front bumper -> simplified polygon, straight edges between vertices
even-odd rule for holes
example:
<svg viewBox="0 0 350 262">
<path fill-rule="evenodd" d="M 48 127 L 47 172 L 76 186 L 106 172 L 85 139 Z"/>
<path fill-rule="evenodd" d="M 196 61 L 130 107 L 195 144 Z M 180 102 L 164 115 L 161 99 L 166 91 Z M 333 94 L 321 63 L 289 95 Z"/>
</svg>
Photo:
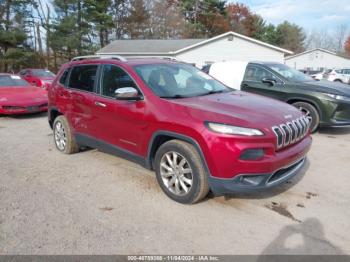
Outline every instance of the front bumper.
<svg viewBox="0 0 350 262">
<path fill-rule="evenodd" d="M 238 192 L 250 192 L 262 190 L 267 189 L 278 186 L 300 173 L 304 166 L 306 162 L 306 156 L 289 165 L 284 167 L 272 173 L 268 174 L 241 174 L 237 176 L 232 179 L 222 179 L 211 177 L 210 180 L 211 189 L 215 195 L 220 195 Z M 254 182 L 248 183 L 247 181 L 252 181 L 251 178 L 259 178 Z M 246 182 L 246 177 L 248 179 Z"/>
<path fill-rule="evenodd" d="M 350 127 L 350 121 L 337 121 L 336 120 L 329 122 L 325 123 L 321 123 L 321 127 Z"/>
<path fill-rule="evenodd" d="M 45 104 L 41 104 L 26 106 L 12 106 L 14 105 L 8 106 L 0 106 L 0 114 L 7 115 L 12 115 L 29 114 L 34 113 L 45 112 L 48 110 L 48 106 L 47 103 L 43 103 Z"/>
<path fill-rule="evenodd" d="M 338 101 L 339 100 L 334 100 L 332 101 L 328 101 L 326 105 L 326 107 L 324 111 L 325 113 L 322 120 L 321 119 L 320 126 L 323 127 L 341 127 L 350 126 L 350 102 Z"/>
</svg>

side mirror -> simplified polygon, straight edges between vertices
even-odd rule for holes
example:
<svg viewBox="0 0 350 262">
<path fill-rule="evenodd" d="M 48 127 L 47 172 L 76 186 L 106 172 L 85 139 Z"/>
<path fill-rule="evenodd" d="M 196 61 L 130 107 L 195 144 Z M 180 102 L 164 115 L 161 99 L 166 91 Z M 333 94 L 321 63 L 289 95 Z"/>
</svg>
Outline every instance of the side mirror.
<svg viewBox="0 0 350 262">
<path fill-rule="evenodd" d="M 122 87 L 124 88 L 120 88 L 116 90 L 115 91 L 115 98 L 118 100 L 141 100 L 142 98 L 139 94 L 138 90 L 133 87 Z"/>
<path fill-rule="evenodd" d="M 267 78 L 262 78 L 262 83 L 267 84 L 271 86 L 274 86 L 276 84 L 276 80 Z"/>
</svg>

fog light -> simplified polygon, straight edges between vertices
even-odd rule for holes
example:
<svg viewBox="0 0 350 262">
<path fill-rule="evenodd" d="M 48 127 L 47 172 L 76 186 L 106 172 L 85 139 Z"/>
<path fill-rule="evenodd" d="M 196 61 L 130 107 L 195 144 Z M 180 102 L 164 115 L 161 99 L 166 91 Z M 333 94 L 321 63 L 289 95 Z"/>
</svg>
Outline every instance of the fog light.
<svg viewBox="0 0 350 262">
<path fill-rule="evenodd" d="M 250 175 L 248 176 L 242 176 L 240 182 L 242 183 L 240 184 L 247 185 L 257 186 L 264 180 L 264 176 L 262 175 L 253 176 L 255 175 Z"/>
<path fill-rule="evenodd" d="M 264 155 L 264 149 L 246 149 L 241 153 L 240 158 L 242 160 L 256 160 L 262 158 Z"/>
</svg>

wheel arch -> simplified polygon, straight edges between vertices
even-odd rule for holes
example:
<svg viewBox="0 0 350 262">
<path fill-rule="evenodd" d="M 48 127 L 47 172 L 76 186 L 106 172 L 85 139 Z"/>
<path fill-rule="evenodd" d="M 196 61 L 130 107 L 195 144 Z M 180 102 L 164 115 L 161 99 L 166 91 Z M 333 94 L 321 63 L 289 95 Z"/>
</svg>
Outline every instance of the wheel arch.
<svg viewBox="0 0 350 262">
<path fill-rule="evenodd" d="M 318 104 L 314 101 L 310 99 L 304 98 L 295 97 L 288 99 L 286 102 L 291 105 L 294 103 L 298 102 L 302 102 L 307 103 L 313 106 L 317 111 L 319 115 L 320 119 L 322 119 L 322 111 Z"/>
<path fill-rule="evenodd" d="M 53 124 L 56 118 L 60 115 L 62 115 L 62 113 L 58 110 L 59 109 L 55 107 L 51 107 L 48 113 L 49 123 L 50 127 L 53 128 Z"/>
<path fill-rule="evenodd" d="M 194 138 L 182 134 L 174 133 L 176 132 L 164 131 L 158 131 L 153 134 L 149 143 L 147 155 L 146 160 L 146 166 L 150 169 L 154 170 L 154 161 L 155 155 L 160 146 L 166 142 L 173 140 L 180 140 L 188 143 L 195 147 L 195 148 L 199 155 L 204 165 L 205 170 L 209 178 L 210 176 L 210 172 L 206 161 L 202 150 L 199 144 Z"/>
</svg>

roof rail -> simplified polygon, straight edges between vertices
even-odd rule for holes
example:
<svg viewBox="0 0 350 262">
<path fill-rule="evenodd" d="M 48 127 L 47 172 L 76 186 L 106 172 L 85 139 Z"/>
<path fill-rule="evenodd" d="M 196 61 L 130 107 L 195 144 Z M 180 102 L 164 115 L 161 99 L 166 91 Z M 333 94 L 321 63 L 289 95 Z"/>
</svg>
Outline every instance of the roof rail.
<svg viewBox="0 0 350 262">
<path fill-rule="evenodd" d="M 88 55 L 86 56 L 82 56 L 74 57 L 71 61 L 71 62 L 75 61 L 79 61 L 87 59 L 114 59 L 125 62 L 128 60 L 125 57 L 117 55 Z"/>
<path fill-rule="evenodd" d="M 128 56 L 128 58 L 137 59 L 163 59 L 168 60 L 181 61 L 175 57 L 171 56 L 146 56 L 148 55 L 144 56 L 139 55 L 141 56 L 134 55 L 136 56 Z"/>
</svg>

